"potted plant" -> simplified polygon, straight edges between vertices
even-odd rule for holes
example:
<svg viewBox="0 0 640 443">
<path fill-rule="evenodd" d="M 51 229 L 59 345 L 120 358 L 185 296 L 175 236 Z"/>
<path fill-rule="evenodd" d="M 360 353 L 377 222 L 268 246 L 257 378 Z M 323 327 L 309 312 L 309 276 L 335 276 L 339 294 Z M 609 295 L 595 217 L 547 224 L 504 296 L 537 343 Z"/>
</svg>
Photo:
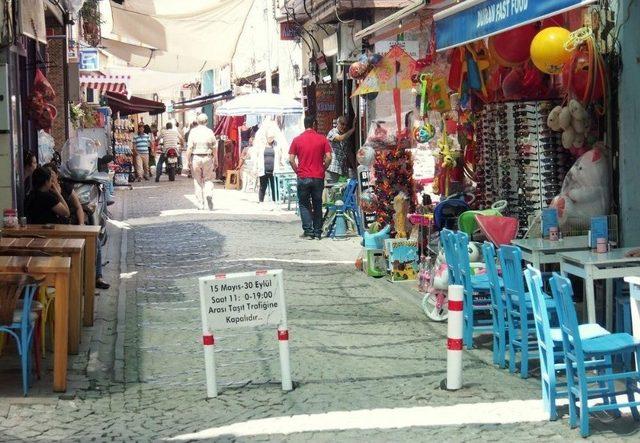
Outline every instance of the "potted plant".
<svg viewBox="0 0 640 443">
<path fill-rule="evenodd" d="M 102 23 L 99 5 L 99 0 L 85 0 L 85 1 L 79 13 L 79 16 L 81 20 L 83 33 L 84 38 L 89 45 L 96 47 L 100 45 L 101 37 L 100 24 Z"/>
</svg>

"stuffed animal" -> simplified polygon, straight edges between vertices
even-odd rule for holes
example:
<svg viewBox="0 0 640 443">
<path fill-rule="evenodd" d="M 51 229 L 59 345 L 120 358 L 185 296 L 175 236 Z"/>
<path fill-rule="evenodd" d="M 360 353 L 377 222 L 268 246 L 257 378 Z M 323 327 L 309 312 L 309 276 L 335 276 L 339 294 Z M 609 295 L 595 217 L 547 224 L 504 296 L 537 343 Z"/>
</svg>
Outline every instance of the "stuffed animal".
<svg viewBox="0 0 640 443">
<path fill-rule="evenodd" d="M 586 137 L 589 127 L 589 114 L 581 104 L 576 100 L 571 100 L 567 107 L 556 106 L 549 114 L 547 120 L 548 127 L 554 131 L 558 132 L 562 132 L 562 145 L 574 155 L 579 156 L 586 152 Z"/>
<path fill-rule="evenodd" d="M 400 192 L 395 196 L 393 200 L 394 214 L 393 218 L 394 220 L 394 225 L 396 232 L 396 238 L 407 238 L 408 234 L 407 225 L 407 218 L 409 206 L 409 200 L 407 196 L 404 192 Z"/>
<path fill-rule="evenodd" d="M 551 206 L 557 209 L 560 226 L 564 227 L 571 224 L 588 224 L 591 217 L 601 215 L 606 215 L 609 209 L 610 187 L 608 160 L 601 147 L 595 147 L 580 156 L 565 177 L 560 194 L 553 199 Z"/>
</svg>

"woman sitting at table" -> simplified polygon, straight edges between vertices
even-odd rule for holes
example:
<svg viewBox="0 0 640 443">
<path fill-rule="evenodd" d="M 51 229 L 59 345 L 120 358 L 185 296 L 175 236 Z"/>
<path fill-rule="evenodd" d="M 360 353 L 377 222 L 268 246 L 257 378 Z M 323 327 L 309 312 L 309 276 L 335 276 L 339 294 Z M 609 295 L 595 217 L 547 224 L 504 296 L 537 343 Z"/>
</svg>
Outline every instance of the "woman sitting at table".
<svg viewBox="0 0 640 443">
<path fill-rule="evenodd" d="M 60 180 L 60 175 L 58 167 L 55 163 L 49 163 L 43 166 L 50 171 L 52 176 L 52 180 L 60 185 L 61 193 L 70 210 L 71 214 L 69 218 L 64 222 L 73 225 L 85 225 L 85 214 L 78 196 L 73 187 L 72 183 L 67 182 Z"/>
<path fill-rule="evenodd" d="M 47 168 L 41 167 L 37 167 L 32 174 L 32 190 L 27 199 L 25 210 L 28 223 L 33 224 L 58 224 L 70 216 L 70 211 L 66 202 L 61 193 L 61 189 L 59 183 L 53 180 L 52 173 Z"/>
</svg>

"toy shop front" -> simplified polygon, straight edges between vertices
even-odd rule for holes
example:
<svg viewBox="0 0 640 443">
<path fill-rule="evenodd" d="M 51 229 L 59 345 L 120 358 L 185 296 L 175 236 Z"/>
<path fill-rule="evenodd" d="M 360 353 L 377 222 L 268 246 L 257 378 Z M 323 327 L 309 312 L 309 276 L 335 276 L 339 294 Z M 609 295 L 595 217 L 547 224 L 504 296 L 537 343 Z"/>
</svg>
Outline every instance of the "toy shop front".
<svg viewBox="0 0 640 443">
<path fill-rule="evenodd" d="M 400 42 L 383 55 L 367 50 L 348 70 L 357 86 L 353 93 L 366 103 L 376 93 L 375 102 L 392 102 L 392 118 L 385 119 L 383 115 L 368 115 L 368 135 L 356 158 L 369 175 L 369 186 L 359 197 L 364 220 L 375 221 L 364 236 L 371 250 L 382 246 L 384 237 L 412 239 L 420 237 L 418 257 L 427 254 L 427 234 L 445 227 L 467 229 L 472 236 L 477 227 L 475 220 L 457 217 L 469 209 L 512 218 L 511 235 L 515 238 L 548 236 L 549 226 L 566 236 L 586 234 L 593 216 L 605 216 L 615 232 L 616 217 L 612 215 L 611 122 L 607 76 L 607 40 L 603 32 L 611 25 L 592 0 L 529 1 L 469 0 L 438 10 L 423 9 L 403 19 L 414 24 L 412 33 L 419 39 L 420 57 L 412 57 L 406 50 L 407 32 L 396 37 Z M 423 163 L 427 156 L 435 165 L 431 178 L 414 173 L 414 163 Z M 392 25 L 402 32 L 403 23 Z M 387 39 L 392 30 L 382 30 Z"/>
</svg>

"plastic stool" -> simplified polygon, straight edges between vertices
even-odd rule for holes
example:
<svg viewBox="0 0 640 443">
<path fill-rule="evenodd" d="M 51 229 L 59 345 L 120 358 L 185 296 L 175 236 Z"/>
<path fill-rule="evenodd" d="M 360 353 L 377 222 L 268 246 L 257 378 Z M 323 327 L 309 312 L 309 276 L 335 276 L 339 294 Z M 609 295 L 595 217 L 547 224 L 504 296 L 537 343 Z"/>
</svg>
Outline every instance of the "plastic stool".
<svg viewBox="0 0 640 443">
<path fill-rule="evenodd" d="M 239 171 L 237 170 L 227 170 L 226 172 L 226 176 L 225 189 L 234 189 L 239 190 L 241 187 L 239 176 Z"/>
</svg>

